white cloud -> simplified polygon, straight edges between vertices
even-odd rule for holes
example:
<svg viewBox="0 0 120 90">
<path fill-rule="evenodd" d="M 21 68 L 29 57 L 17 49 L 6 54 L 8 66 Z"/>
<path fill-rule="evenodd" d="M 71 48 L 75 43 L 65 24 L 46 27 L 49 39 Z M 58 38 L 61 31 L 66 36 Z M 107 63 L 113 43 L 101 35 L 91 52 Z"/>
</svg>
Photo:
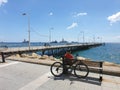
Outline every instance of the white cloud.
<svg viewBox="0 0 120 90">
<path fill-rule="evenodd" d="M 120 21 L 120 12 L 117 13 L 107 17 L 107 20 L 111 22 L 110 23 L 111 25 L 116 22 Z"/>
<path fill-rule="evenodd" d="M 53 12 L 50 12 L 49 15 L 52 16 L 53 14 Z"/>
<path fill-rule="evenodd" d="M 0 6 L 8 2 L 8 0 L 0 0 Z"/>
<path fill-rule="evenodd" d="M 78 24 L 74 22 L 69 26 L 67 28 L 68 30 L 74 28 L 78 26 Z"/>
<path fill-rule="evenodd" d="M 74 17 L 84 16 L 88 14 L 85 12 L 83 13 L 75 13 Z"/>
<path fill-rule="evenodd" d="M 115 36 L 116 39 L 120 39 L 120 36 Z"/>
</svg>

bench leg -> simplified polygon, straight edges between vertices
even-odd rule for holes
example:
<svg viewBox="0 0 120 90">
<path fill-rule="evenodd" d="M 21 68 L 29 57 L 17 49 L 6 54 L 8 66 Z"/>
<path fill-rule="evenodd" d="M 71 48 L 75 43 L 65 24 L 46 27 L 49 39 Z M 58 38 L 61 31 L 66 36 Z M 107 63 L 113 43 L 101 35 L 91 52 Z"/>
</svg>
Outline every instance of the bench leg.
<svg viewBox="0 0 120 90">
<path fill-rule="evenodd" d="M 103 80 L 102 76 L 100 76 L 99 81 L 102 82 L 102 78 Z"/>
<path fill-rule="evenodd" d="M 99 81 L 101 82 L 103 78 L 102 79 L 103 71 L 103 62 L 100 62 L 100 69 L 101 67 L 100 72 L 100 76 Z"/>
</svg>

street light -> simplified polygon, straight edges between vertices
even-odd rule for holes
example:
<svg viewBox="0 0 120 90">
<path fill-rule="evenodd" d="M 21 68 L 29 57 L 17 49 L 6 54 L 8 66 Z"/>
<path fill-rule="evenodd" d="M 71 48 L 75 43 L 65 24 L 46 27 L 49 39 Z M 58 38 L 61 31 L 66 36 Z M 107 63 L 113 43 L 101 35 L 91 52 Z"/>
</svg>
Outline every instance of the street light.
<svg viewBox="0 0 120 90">
<path fill-rule="evenodd" d="M 80 32 L 84 35 L 82 36 L 83 38 L 83 43 L 84 45 L 85 41 L 84 31 L 82 31 Z"/>
<path fill-rule="evenodd" d="M 102 37 L 97 37 L 99 43 L 102 43 Z"/>
<path fill-rule="evenodd" d="M 94 34 L 93 36 L 93 43 L 97 42 L 96 41 L 96 38 Z"/>
<path fill-rule="evenodd" d="M 28 14 L 24 13 L 21 15 L 26 15 L 28 18 L 28 45 L 30 51 L 30 19 Z"/>
<path fill-rule="evenodd" d="M 49 29 L 49 44 L 51 41 L 51 30 L 55 29 L 53 27 Z"/>
</svg>

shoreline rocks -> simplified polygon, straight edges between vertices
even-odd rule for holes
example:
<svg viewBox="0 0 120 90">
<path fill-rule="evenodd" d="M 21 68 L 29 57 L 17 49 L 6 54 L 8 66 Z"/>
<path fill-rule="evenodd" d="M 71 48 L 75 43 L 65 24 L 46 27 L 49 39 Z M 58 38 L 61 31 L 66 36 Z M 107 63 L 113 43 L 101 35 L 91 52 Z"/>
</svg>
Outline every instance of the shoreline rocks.
<svg viewBox="0 0 120 90">
<path fill-rule="evenodd" d="M 63 58 L 58 59 L 52 56 L 44 55 L 42 56 L 38 54 L 34 53 L 29 53 L 31 54 L 20 54 L 22 55 L 17 54 L 10 57 L 8 57 L 12 59 L 13 57 L 14 59 L 17 58 L 24 58 L 33 59 L 44 60 L 57 61 L 61 61 L 62 59 Z M 120 68 L 120 64 L 116 64 L 111 62 L 104 61 L 103 65 L 106 66 L 117 66 L 118 67 L 119 66 Z M 91 59 L 79 56 L 78 55 L 77 59 L 80 60 L 93 61 Z"/>
<path fill-rule="evenodd" d="M 58 60 L 58 59 L 52 56 L 45 55 L 41 56 L 41 55 L 34 53 L 30 53 L 32 54 L 22 54 L 20 55 L 18 54 L 10 56 L 9 58 L 25 58 L 32 59 L 45 60 L 50 60 L 54 61 Z"/>
</svg>

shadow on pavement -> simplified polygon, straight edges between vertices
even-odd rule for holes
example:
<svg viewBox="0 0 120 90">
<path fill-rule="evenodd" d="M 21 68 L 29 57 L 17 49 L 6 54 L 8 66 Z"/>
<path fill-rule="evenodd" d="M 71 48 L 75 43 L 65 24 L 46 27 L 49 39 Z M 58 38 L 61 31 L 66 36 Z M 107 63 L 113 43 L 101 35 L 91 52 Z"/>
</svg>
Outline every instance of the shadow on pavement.
<svg viewBox="0 0 120 90">
<path fill-rule="evenodd" d="M 73 75 L 63 75 L 60 77 L 53 77 L 55 76 L 50 77 L 51 79 L 58 80 L 70 80 L 72 82 L 69 84 L 73 84 L 75 82 L 73 81 L 78 81 L 86 83 L 93 84 L 101 86 L 101 83 L 98 78 L 89 77 L 83 78 L 85 79 L 81 78 L 78 78 Z"/>
</svg>

